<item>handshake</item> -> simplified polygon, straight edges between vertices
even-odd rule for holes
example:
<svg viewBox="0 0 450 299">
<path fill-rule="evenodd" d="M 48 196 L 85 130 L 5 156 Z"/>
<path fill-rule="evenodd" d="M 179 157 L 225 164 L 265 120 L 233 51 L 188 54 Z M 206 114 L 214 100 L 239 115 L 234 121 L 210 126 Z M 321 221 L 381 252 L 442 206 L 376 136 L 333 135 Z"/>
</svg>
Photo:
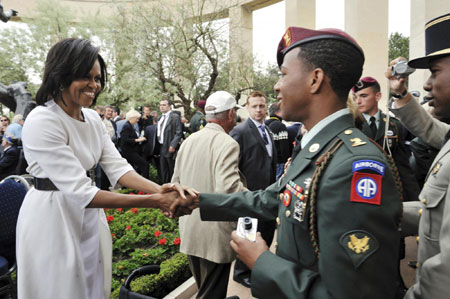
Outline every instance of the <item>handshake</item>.
<svg viewBox="0 0 450 299">
<path fill-rule="evenodd" d="M 161 186 L 161 191 L 158 195 L 159 205 L 160 209 L 164 212 L 165 215 L 171 218 L 191 214 L 193 210 L 199 206 L 199 192 L 191 188 L 184 186 L 182 186 L 177 183 L 168 183 Z"/>
</svg>

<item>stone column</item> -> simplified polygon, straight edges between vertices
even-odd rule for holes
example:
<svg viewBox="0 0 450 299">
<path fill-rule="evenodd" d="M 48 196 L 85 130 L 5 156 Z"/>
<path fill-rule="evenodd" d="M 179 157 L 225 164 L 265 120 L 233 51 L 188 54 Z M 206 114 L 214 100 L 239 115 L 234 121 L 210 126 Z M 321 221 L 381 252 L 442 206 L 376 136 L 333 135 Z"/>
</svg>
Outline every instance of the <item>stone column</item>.
<svg viewBox="0 0 450 299">
<path fill-rule="evenodd" d="M 365 62 L 362 76 L 371 76 L 375 78 L 379 81 L 381 87 L 382 97 L 379 107 L 386 112 L 386 104 L 389 97 L 387 83 L 384 73 L 388 64 L 388 0 L 380 0 L 376 1 L 370 0 L 345 0 L 345 31 L 353 37 L 363 49 L 365 56 Z"/>
<path fill-rule="evenodd" d="M 316 26 L 316 0 L 285 0 L 285 16 L 286 28 L 290 26 L 305 27 L 305 28 L 314 29 Z"/>
<path fill-rule="evenodd" d="M 252 82 L 250 74 L 253 66 L 253 38 L 252 33 L 253 29 L 252 16 L 252 11 L 244 5 L 239 5 L 229 9 L 230 33 L 229 49 L 230 55 L 230 84 L 233 89 L 237 90 L 248 87 Z M 248 80 L 240 80 L 237 78 L 243 78 L 244 76 Z"/>
<path fill-rule="evenodd" d="M 435 0 L 431 1 L 421 0 L 411 1 L 411 7 L 410 16 L 411 20 L 410 25 L 410 42 L 409 59 L 421 57 L 425 55 L 425 23 L 450 11 L 450 1 L 446 0 Z M 416 70 L 416 72 L 410 75 L 408 89 L 411 90 L 419 90 L 421 93 L 421 99 L 426 93 L 423 89 L 423 85 L 429 76 L 430 72 L 427 70 Z"/>
</svg>

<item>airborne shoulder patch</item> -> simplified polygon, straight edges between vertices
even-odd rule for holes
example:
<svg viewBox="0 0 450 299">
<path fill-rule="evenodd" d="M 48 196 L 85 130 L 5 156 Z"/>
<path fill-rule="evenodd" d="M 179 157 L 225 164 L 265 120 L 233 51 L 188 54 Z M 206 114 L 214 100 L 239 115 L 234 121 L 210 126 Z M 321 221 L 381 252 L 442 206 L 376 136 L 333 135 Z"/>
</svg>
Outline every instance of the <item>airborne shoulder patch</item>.
<svg viewBox="0 0 450 299">
<path fill-rule="evenodd" d="M 350 258 L 355 268 L 357 268 L 370 256 L 378 250 L 379 244 L 376 238 L 371 234 L 365 231 L 361 230 L 355 230 L 344 233 L 339 240 L 341 246 L 342 246 L 347 254 Z"/>
<path fill-rule="evenodd" d="M 350 202 L 358 202 L 377 205 L 380 205 L 381 203 L 382 176 L 377 174 L 355 172 L 354 171 L 351 186 Z"/>
<path fill-rule="evenodd" d="M 384 176 L 385 169 L 385 165 L 382 163 L 377 161 L 371 160 L 359 160 L 352 163 L 352 172 L 354 172 L 362 170 L 371 170 L 376 172 L 383 176 Z"/>
</svg>

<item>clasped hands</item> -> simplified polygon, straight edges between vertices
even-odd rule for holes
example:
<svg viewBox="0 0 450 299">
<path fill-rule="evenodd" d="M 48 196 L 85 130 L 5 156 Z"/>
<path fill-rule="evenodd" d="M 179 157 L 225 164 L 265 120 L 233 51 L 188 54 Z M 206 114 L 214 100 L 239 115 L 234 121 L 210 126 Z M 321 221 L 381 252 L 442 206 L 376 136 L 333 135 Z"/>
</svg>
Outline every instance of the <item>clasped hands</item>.
<svg viewBox="0 0 450 299">
<path fill-rule="evenodd" d="M 199 192 L 192 188 L 186 187 L 181 185 L 177 183 L 169 183 L 161 186 L 160 197 L 160 201 L 159 205 L 161 210 L 163 211 L 165 215 L 171 218 L 191 214 L 193 209 L 197 208 L 199 205 Z"/>
</svg>

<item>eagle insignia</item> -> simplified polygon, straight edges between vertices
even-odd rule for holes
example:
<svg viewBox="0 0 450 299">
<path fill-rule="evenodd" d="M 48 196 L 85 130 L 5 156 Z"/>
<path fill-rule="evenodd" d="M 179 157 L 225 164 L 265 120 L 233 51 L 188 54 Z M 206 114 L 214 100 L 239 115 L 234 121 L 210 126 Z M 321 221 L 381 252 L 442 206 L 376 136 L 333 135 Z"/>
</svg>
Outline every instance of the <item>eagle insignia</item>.
<svg viewBox="0 0 450 299">
<path fill-rule="evenodd" d="M 368 236 L 364 236 L 364 237 L 360 239 L 354 234 L 353 234 L 351 235 L 350 236 L 350 240 L 348 243 L 348 248 L 349 248 L 358 254 L 367 251 L 369 248 L 369 244 L 368 244 L 370 239 Z"/>
</svg>

